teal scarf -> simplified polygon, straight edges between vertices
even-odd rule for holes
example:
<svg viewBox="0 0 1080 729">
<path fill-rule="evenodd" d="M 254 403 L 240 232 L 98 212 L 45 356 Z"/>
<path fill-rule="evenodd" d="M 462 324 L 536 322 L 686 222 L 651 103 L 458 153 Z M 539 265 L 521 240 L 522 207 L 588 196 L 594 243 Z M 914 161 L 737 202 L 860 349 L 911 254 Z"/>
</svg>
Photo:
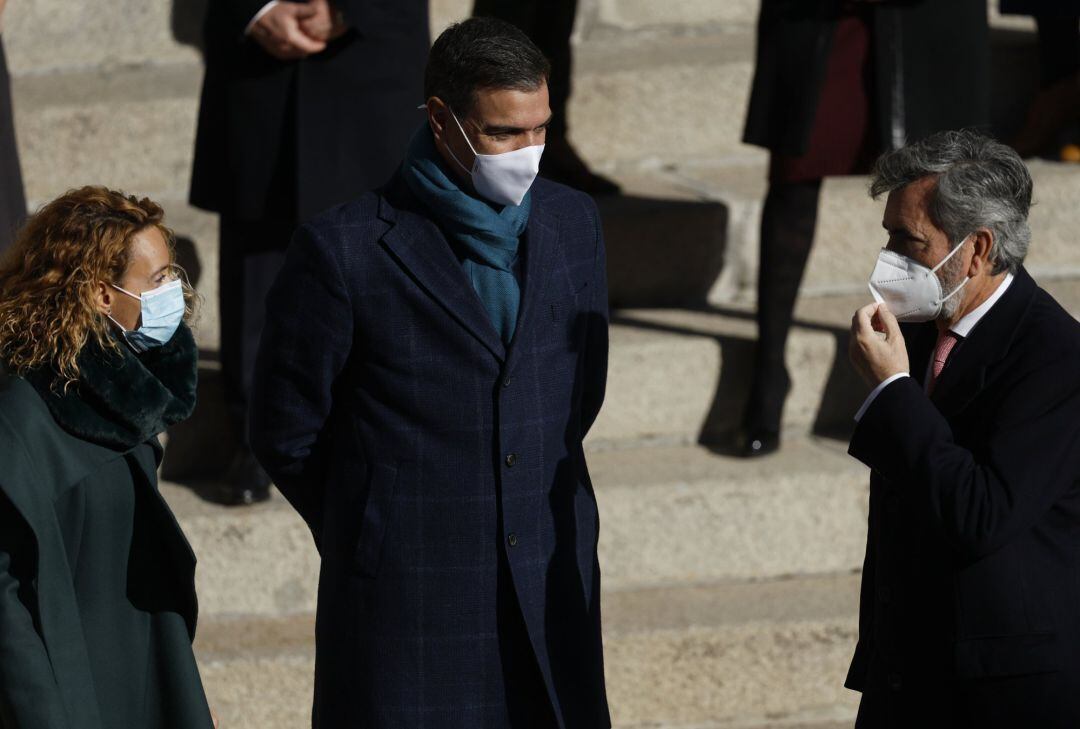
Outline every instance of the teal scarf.
<svg viewBox="0 0 1080 729">
<path fill-rule="evenodd" d="M 520 285 L 515 268 L 521 236 L 527 228 L 531 204 L 531 193 L 526 195 L 520 206 L 497 206 L 462 190 L 446 167 L 437 149 L 429 126 L 426 121 L 412 139 L 402 169 L 404 179 L 409 188 L 431 214 L 435 222 L 450 241 L 462 262 L 465 271 L 496 329 L 507 344 L 512 340 L 516 326 L 520 304 Z"/>
</svg>

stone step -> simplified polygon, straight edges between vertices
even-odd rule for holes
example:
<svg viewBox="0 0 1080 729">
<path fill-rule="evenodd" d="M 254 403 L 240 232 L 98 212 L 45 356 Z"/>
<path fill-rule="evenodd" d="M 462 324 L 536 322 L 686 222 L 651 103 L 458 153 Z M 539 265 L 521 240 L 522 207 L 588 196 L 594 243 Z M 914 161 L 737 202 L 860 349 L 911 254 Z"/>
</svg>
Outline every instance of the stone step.
<svg viewBox="0 0 1080 729">
<path fill-rule="evenodd" d="M 728 444 L 738 429 L 752 379 L 756 327 L 751 303 L 737 301 L 729 306 L 695 309 L 622 310 L 614 312 L 611 334 L 608 393 L 603 409 L 586 442 L 593 450 L 619 449 L 638 444 L 665 445 Z M 871 300 L 867 294 L 804 297 L 798 302 L 785 356 L 792 381 L 781 424 L 789 436 L 811 433 L 845 439 L 853 427 L 852 419 L 868 390 L 847 361 L 847 336 L 853 311 Z M 200 406 L 192 420 L 177 430 L 184 447 L 175 462 L 204 463 L 208 471 L 228 454 L 229 441 L 225 433 L 220 377 L 212 362 L 206 361 L 201 376 Z M 1080 314 L 1080 278 L 1056 279 L 1046 277 L 1040 283 L 1075 315 Z M 203 350 L 217 349 L 211 279 L 202 290 L 207 297 L 206 311 L 195 332 Z"/>
<path fill-rule="evenodd" d="M 867 469 L 844 453 L 842 443 L 796 439 L 775 457 L 750 461 L 717 455 L 701 448 L 657 448 L 591 452 L 589 462 L 601 516 L 600 558 L 605 590 L 611 593 L 643 588 L 705 582 L 768 579 L 794 575 L 852 572 L 861 567 L 865 544 Z M 270 503 L 239 509 L 219 506 L 203 500 L 213 483 L 195 480 L 193 489 L 166 482 L 162 487 L 198 557 L 197 583 L 202 613 L 207 616 L 246 615 L 275 616 L 314 610 L 319 560 L 306 526 L 278 493 Z"/>
<path fill-rule="evenodd" d="M 631 196 L 666 199 L 694 210 L 693 201 L 713 201 L 724 206 L 727 223 L 725 240 L 705 239 L 705 230 L 690 217 L 689 234 L 678 237 L 688 250 L 681 255 L 695 264 L 697 274 L 686 275 L 689 286 L 677 287 L 673 264 L 630 271 L 618 280 L 618 291 L 627 303 L 638 306 L 679 304 L 707 289 L 706 300 L 715 304 L 752 297 L 758 270 L 759 225 L 766 189 L 765 168 L 756 162 L 745 164 L 718 159 L 671 165 L 651 172 L 627 171 L 621 179 Z M 802 296 L 864 292 L 879 249 L 888 241 L 881 225 L 885 199 L 874 201 L 868 196 L 869 177 L 853 176 L 827 179 L 823 188 L 814 243 L 801 288 Z M 1036 160 L 1028 162 L 1034 181 L 1034 202 L 1029 218 L 1033 235 L 1026 267 L 1039 279 L 1080 276 L 1080 252 L 1074 244 L 1075 201 L 1080 194 L 1080 177 L 1074 165 Z M 648 243 L 637 243 L 629 236 L 618 236 L 610 247 L 615 261 L 639 255 L 639 248 Z M 718 241 L 724 247 L 720 271 L 708 264 Z"/>
<path fill-rule="evenodd" d="M 850 723 L 859 697 L 841 686 L 857 635 L 858 576 L 843 575 L 759 583 L 739 583 L 612 593 L 604 597 L 604 640 L 609 699 L 615 727 L 765 727 L 832 727 Z M 307 725 L 311 700 L 313 663 L 313 617 L 305 615 L 274 619 L 243 617 L 203 620 L 195 646 L 206 688 L 223 725 L 236 729 L 283 729 Z"/>
</svg>

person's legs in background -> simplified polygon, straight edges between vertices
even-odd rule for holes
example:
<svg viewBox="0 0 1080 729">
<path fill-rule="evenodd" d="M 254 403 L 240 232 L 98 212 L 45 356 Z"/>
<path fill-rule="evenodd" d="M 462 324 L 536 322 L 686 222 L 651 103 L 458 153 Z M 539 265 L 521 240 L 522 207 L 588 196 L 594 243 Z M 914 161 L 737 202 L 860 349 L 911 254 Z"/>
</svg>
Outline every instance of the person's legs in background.
<svg viewBox="0 0 1080 729">
<path fill-rule="evenodd" d="M 15 232 L 22 224 L 26 215 L 27 207 L 16 142 L 8 74 L 2 41 L 0 38 L 0 255 L 13 241 Z"/>
<path fill-rule="evenodd" d="M 767 193 L 761 221 L 760 258 L 757 286 L 757 309 L 758 339 L 754 362 L 754 379 L 743 422 L 744 455 L 761 455 L 776 450 L 779 445 L 782 409 L 791 384 L 784 355 L 795 303 L 814 238 L 822 180 L 799 182 L 772 182 Z"/>
<path fill-rule="evenodd" d="M 220 355 L 226 407 L 238 448 L 224 475 L 222 501 L 239 505 L 265 500 L 269 495 L 270 480 L 251 452 L 248 441 L 247 414 L 255 360 L 265 317 L 265 302 L 269 291 L 280 270 L 295 223 L 291 221 L 244 221 L 222 216 L 220 223 L 219 299 L 221 330 Z"/>
<path fill-rule="evenodd" d="M 552 124 L 548 129 L 545 152 L 541 162 L 541 174 L 547 178 L 595 195 L 617 194 L 620 190 L 614 182 L 591 171 L 567 139 L 567 105 L 572 89 L 572 53 L 570 41 L 576 16 L 577 0 L 475 0 L 473 16 L 495 17 L 510 23 L 522 30 L 539 48 L 551 62 L 551 75 L 549 81 L 550 104 L 553 112 Z"/>
<path fill-rule="evenodd" d="M 1062 132 L 1071 124 L 1076 124 L 1080 118 L 1080 17 L 1063 15 L 1037 17 L 1041 88 L 1031 105 L 1024 126 L 1012 141 L 1012 146 L 1024 157 L 1042 154 L 1057 158 L 1060 152 Z M 1075 145 L 1079 140 L 1072 140 Z"/>
</svg>

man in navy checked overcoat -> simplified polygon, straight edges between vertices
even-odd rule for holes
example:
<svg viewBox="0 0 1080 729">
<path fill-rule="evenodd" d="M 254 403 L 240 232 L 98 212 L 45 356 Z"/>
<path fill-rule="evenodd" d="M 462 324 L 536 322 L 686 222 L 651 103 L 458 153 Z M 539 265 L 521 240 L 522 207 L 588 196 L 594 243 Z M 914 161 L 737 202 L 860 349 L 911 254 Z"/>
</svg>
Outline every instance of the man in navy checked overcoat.
<svg viewBox="0 0 1080 729">
<path fill-rule="evenodd" d="M 485 170 L 486 154 L 521 172 L 522 160 L 538 154 L 549 117 L 545 62 L 526 37 L 500 21 L 473 19 L 449 29 L 433 46 L 426 77 L 427 115 L 399 172 L 384 188 L 331 210 L 299 228 L 271 297 L 256 373 L 251 427 L 253 447 L 278 487 L 308 522 L 321 552 L 314 725 L 323 729 L 552 727 L 586 729 L 610 727 L 604 680 L 597 553 L 598 511 L 581 444 L 602 404 L 606 380 L 608 315 L 604 248 L 596 205 L 587 195 L 537 178 L 519 205 L 494 203 L 489 196 L 511 195 L 521 179 Z M 491 267 L 483 241 L 499 238 L 513 265 Z"/>
</svg>

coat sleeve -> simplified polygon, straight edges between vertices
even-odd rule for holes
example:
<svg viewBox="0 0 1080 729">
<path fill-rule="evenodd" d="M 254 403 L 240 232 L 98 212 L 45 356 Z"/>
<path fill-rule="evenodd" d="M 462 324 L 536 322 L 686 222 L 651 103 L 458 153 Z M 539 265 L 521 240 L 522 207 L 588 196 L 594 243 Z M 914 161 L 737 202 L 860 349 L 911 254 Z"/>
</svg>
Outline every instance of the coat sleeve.
<svg viewBox="0 0 1080 729">
<path fill-rule="evenodd" d="M 35 544 L 29 528 L 7 498 L 0 491 L 0 727 L 23 729 L 64 729 L 68 726 L 49 658 L 28 604 L 33 604 L 33 576 L 35 568 Z"/>
<path fill-rule="evenodd" d="M 605 397 L 608 367 L 609 331 L 609 311 L 605 245 L 600 217 L 595 202 L 590 198 L 586 202 L 595 230 L 594 268 L 591 281 L 587 317 L 587 338 L 584 356 L 584 389 L 582 397 L 582 438 L 586 435 L 594 423 L 600 411 Z"/>
<path fill-rule="evenodd" d="M 1043 520 L 1054 504 L 1076 485 L 1080 472 L 1080 360 L 1069 358 L 1035 369 L 1020 378 L 1001 400 L 987 441 L 979 456 L 956 443 L 949 423 L 912 378 L 901 378 L 887 387 L 865 413 L 853 436 L 850 453 L 900 489 L 900 496 L 915 506 L 915 513 L 924 513 L 954 546 L 961 559 L 976 560 L 995 551 Z"/>
<path fill-rule="evenodd" d="M 322 450 L 324 430 L 333 405 L 332 394 L 334 383 L 343 369 L 352 348 L 353 326 L 352 309 L 342 273 L 313 228 L 304 225 L 294 235 L 282 271 L 267 297 L 267 316 L 256 362 L 250 409 L 250 440 L 254 452 L 275 483 L 318 536 L 321 524 L 324 469 Z"/>
</svg>

